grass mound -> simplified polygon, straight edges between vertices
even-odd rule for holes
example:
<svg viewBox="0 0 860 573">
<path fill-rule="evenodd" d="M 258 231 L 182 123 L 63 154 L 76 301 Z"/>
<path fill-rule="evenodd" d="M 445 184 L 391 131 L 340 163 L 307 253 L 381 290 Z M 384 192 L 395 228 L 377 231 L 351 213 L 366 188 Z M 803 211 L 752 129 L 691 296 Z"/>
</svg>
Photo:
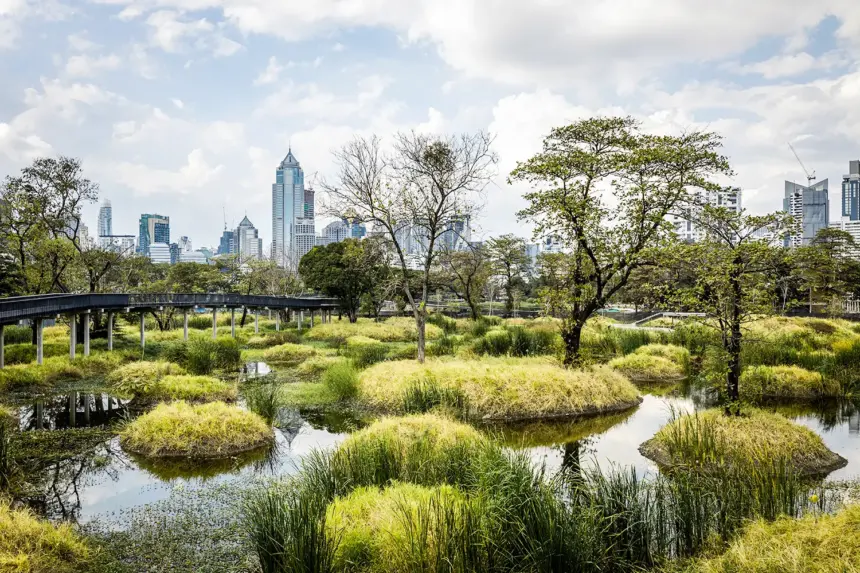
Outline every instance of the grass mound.
<svg viewBox="0 0 860 573">
<path fill-rule="evenodd" d="M 413 341 L 417 339 L 417 329 L 412 318 L 395 317 L 382 322 L 375 322 L 369 319 L 359 319 L 355 324 L 344 321 L 318 324 L 304 336 L 310 340 L 323 341 L 339 344 L 345 343 L 347 339 L 356 336 L 362 336 L 384 342 L 402 342 Z M 425 335 L 428 340 L 432 340 L 441 336 L 443 332 L 438 326 L 431 324 L 425 324 Z"/>
<path fill-rule="evenodd" d="M 340 446 L 341 450 L 363 446 L 380 440 L 398 444 L 403 448 L 409 448 L 420 445 L 431 452 L 442 453 L 457 444 L 482 444 L 487 440 L 480 432 L 469 425 L 454 421 L 446 417 L 433 414 L 421 414 L 401 417 L 384 418 L 350 435 Z"/>
<path fill-rule="evenodd" d="M 532 358 L 483 358 L 476 360 L 434 359 L 422 364 L 412 361 L 394 361 L 377 364 L 361 373 L 359 383 L 359 398 L 368 406 L 387 411 L 424 411 L 436 405 L 453 406 L 465 409 L 468 415 L 485 419 L 516 420 L 562 417 L 622 410 L 636 405 L 639 399 L 637 390 L 624 376 L 606 367 L 600 366 L 579 370 L 564 369 L 548 360 Z"/>
<path fill-rule="evenodd" d="M 269 348 L 262 354 L 265 361 L 274 364 L 289 366 L 295 366 L 314 355 L 318 352 L 312 347 L 291 343 L 286 343 Z"/>
<path fill-rule="evenodd" d="M 274 332 L 259 336 L 254 336 L 249 339 L 247 343 L 247 347 L 254 349 L 263 349 L 268 348 L 289 342 L 292 343 L 300 343 L 301 339 L 298 333 L 291 331 L 283 331 L 279 332 Z"/>
<path fill-rule="evenodd" d="M 185 400 L 194 402 L 207 401 L 235 401 L 238 394 L 236 385 L 213 377 L 205 376 L 179 375 L 168 375 L 134 393 L 136 397 L 154 401 Z"/>
<path fill-rule="evenodd" d="M 607 365 L 635 381 L 655 381 L 671 379 L 679 379 L 684 377 L 684 367 L 669 359 L 661 356 L 637 352 L 613 359 Z"/>
<path fill-rule="evenodd" d="M 14 390 L 31 386 L 43 386 L 66 380 L 76 380 L 84 377 L 85 373 L 78 365 L 70 363 L 67 358 L 62 357 L 46 358 L 42 365 L 28 364 L 15 365 L 0 369 L 0 389 Z"/>
<path fill-rule="evenodd" d="M 839 396 L 842 392 L 840 384 L 835 380 L 826 378 L 817 372 L 813 372 L 797 366 L 784 366 L 751 366 L 744 370 L 740 380 L 740 391 L 745 398 L 799 398 L 810 399 Z"/>
<path fill-rule="evenodd" d="M 155 362 L 151 361 L 141 361 L 127 364 L 118 368 L 109 374 L 107 378 L 117 391 L 128 394 L 139 394 L 147 392 L 150 387 L 155 385 L 162 377 L 170 375 L 184 375 L 185 371 L 182 367 L 174 363 L 162 361 Z"/>
<path fill-rule="evenodd" d="M 808 516 L 801 519 L 782 518 L 772 523 L 760 520 L 751 523 L 746 527 L 742 536 L 732 542 L 726 552 L 717 557 L 696 562 L 688 569 L 689 573 L 741 573 L 802 572 L 838 573 L 858 571 L 860 561 L 860 505 L 850 505 L 834 515 Z"/>
<path fill-rule="evenodd" d="M 319 375 L 326 371 L 331 365 L 339 362 L 343 359 L 334 356 L 314 355 L 300 363 L 296 368 L 296 371 L 303 376 L 312 376 Z"/>
<path fill-rule="evenodd" d="M 388 350 L 387 345 L 375 339 L 364 336 L 354 336 L 346 339 L 346 355 L 352 359 L 357 368 L 363 368 L 381 361 L 385 359 Z"/>
<path fill-rule="evenodd" d="M 161 404 L 151 411 L 128 424 L 120 434 L 122 446 L 131 452 L 150 457 L 181 457 L 214 458 L 225 457 L 255 449 L 273 441 L 272 428 L 257 414 L 218 402 L 194 405 L 181 401 L 168 404 Z"/>
<path fill-rule="evenodd" d="M 361 487 L 344 497 L 338 498 L 328 507 L 326 519 L 327 535 L 338 542 L 334 555 L 334 571 L 415 571 L 410 546 L 417 541 L 413 536 L 414 525 L 430 506 L 449 507 L 463 500 L 463 495 L 456 489 L 450 486 L 425 487 L 406 483 L 395 483 L 381 490 L 376 487 Z M 422 531 L 426 536 L 420 542 L 426 546 L 435 545 L 447 532 L 436 529 L 443 525 L 442 520 L 433 520 L 433 526 Z M 423 551 L 434 552 L 432 548 L 425 547 Z"/>
<path fill-rule="evenodd" d="M 82 571 L 90 558 L 90 550 L 69 524 L 54 525 L 46 521 L 38 519 L 29 511 L 24 509 L 12 510 L 5 501 L 0 500 L 0 571 L 43 573 L 66 573 Z"/>
<path fill-rule="evenodd" d="M 675 466 L 712 467 L 726 464 L 739 466 L 746 463 L 763 463 L 769 460 L 783 459 L 801 474 L 812 475 L 827 473 L 846 464 L 846 460 L 826 447 L 820 437 L 810 430 L 778 414 L 750 408 L 744 410 L 740 416 L 726 416 L 720 408 L 676 416 L 651 439 L 640 446 L 640 453 L 664 466 Z"/>
<path fill-rule="evenodd" d="M 683 347 L 671 344 L 659 344 L 651 343 L 638 348 L 633 352 L 636 354 L 651 356 L 658 356 L 669 360 L 685 368 L 688 366 L 690 359 L 690 354 L 689 350 Z"/>
<path fill-rule="evenodd" d="M 341 400 L 347 400 L 353 398 L 357 394 L 358 388 L 358 376 L 355 368 L 352 363 L 343 360 L 331 364 L 325 371 L 322 378 L 323 384 L 328 388 L 331 393 L 335 395 Z"/>
</svg>

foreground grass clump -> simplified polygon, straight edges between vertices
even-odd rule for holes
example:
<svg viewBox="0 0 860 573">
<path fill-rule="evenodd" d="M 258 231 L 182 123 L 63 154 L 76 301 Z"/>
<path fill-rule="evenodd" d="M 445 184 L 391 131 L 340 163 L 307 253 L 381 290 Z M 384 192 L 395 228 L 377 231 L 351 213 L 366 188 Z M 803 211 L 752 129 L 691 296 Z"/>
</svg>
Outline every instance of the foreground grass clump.
<svg viewBox="0 0 860 573">
<path fill-rule="evenodd" d="M 330 365 L 323 374 L 322 381 L 331 393 L 338 397 L 339 400 L 348 400 L 355 397 L 358 391 L 358 374 L 353 364 L 345 360 L 341 360 Z"/>
<path fill-rule="evenodd" d="M 227 402 L 236 400 L 238 393 L 236 385 L 213 377 L 205 376 L 179 375 L 166 375 L 135 394 L 135 397 L 156 401 L 183 400 L 194 402 L 207 401 L 223 401 Z"/>
<path fill-rule="evenodd" d="M 827 379 L 817 372 L 813 372 L 797 366 L 751 366 L 743 371 L 740 381 L 740 389 L 743 396 L 749 398 L 797 398 L 810 399 L 828 397 L 833 397 L 841 395 L 841 388 L 839 383 L 832 379 Z"/>
<path fill-rule="evenodd" d="M 655 381 L 671 379 L 679 379 L 684 377 L 684 367 L 669 359 L 656 355 L 635 352 L 612 360 L 607 365 L 633 380 L 638 381 Z"/>
<path fill-rule="evenodd" d="M 340 344 L 345 343 L 347 339 L 356 336 L 362 336 L 384 342 L 404 342 L 417 340 L 417 331 L 414 320 L 410 318 L 395 317 L 383 322 L 377 322 L 367 319 L 359 319 L 355 324 L 344 321 L 318 324 L 305 335 L 307 339 Z M 432 324 L 427 324 L 425 328 L 425 335 L 428 340 L 436 339 L 442 335 L 442 329 Z"/>
<path fill-rule="evenodd" d="M 624 376 L 603 365 L 580 370 L 565 369 L 546 359 L 532 358 L 482 358 L 477 360 L 434 359 L 422 364 L 412 361 L 394 361 L 377 364 L 361 373 L 359 381 L 359 399 L 371 407 L 391 412 L 427 410 L 435 406 L 453 406 L 469 416 L 487 419 L 533 419 L 559 417 L 623 410 L 639 403 L 638 391 Z"/>
<path fill-rule="evenodd" d="M 335 394 L 324 384 L 320 382 L 294 382 L 280 385 L 278 390 L 279 394 L 279 399 L 283 405 L 298 408 L 309 408 L 325 406 L 334 404 L 338 402 L 339 397 Z"/>
<path fill-rule="evenodd" d="M 737 416 L 726 416 L 720 408 L 676 416 L 652 438 L 639 447 L 642 454 L 664 466 L 684 465 L 709 468 L 726 464 L 733 465 L 760 463 L 771 460 L 783 460 L 801 474 L 812 475 L 827 473 L 846 464 L 846 460 L 827 448 L 819 436 L 810 430 L 780 415 L 756 409 L 748 408 Z"/>
<path fill-rule="evenodd" d="M 350 435 L 340 446 L 341 451 L 362 447 L 383 441 L 393 444 L 404 450 L 422 446 L 431 455 L 441 454 L 458 444 L 475 446 L 487 443 L 487 439 L 477 430 L 468 424 L 460 423 L 443 416 L 432 414 L 422 414 L 400 417 L 384 418 Z"/>
<path fill-rule="evenodd" d="M 35 386 L 44 386 L 67 380 L 75 380 L 83 378 L 85 374 L 83 370 L 76 365 L 69 362 L 67 358 L 61 357 L 45 358 L 43 365 L 29 364 L 14 365 L 0 369 L 0 390 L 12 390 Z"/>
<path fill-rule="evenodd" d="M 327 370 L 331 365 L 342 361 L 342 359 L 334 356 L 314 355 L 300 363 L 296 368 L 296 372 L 304 376 L 313 376 L 321 374 Z"/>
<path fill-rule="evenodd" d="M 169 375 L 182 375 L 186 373 L 182 367 L 174 363 L 163 361 L 141 361 L 127 364 L 118 368 L 109 374 L 107 378 L 117 391 L 130 395 L 144 393 L 162 378 Z"/>
<path fill-rule="evenodd" d="M 811 572 L 846 573 L 860 571 L 860 505 L 850 505 L 835 515 L 807 516 L 801 519 L 782 518 L 772 523 L 759 520 L 748 525 L 745 529 L 743 535 L 731 543 L 727 551 L 718 557 L 698 561 L 688 569 L 689 573 L 732 573 Z"/>
<path fill-rule="evenodd" d="M 658 344 L 652 343 L 640 347 L 635 350 L 635 354 L 639 354 L 651 356 L 658 356 L 669 360 L 685 368 L 689 365 L 690 359 L 690 351 L 683 347 L 672 344 Z"/>
<path fill-rule="evenodd" d="M 12 510 L 5 500 L 0 500 L 0 571 L 38 573 L 66 573 L 83 571 L 91 556 L 87 546 L 69 524 L 55 526 L 49 522 L 38 519 L 29 511 L 24 509 Z"/>
<path fill-rule="evenodd" d="M 385 359 L 388 349 L 384 343 L 366 336 L 353 336 L 346 340 L 345 354 L 352 359 L 353 363 L 359 368 L 364 368 Z"/>
<path fill-rule="evenodd" d="M 326 518 L 327 536 L 338 541 L 333 561 L 335 570 L 372 571 L 406 571 L 415 570 L 410 545 L 418 541 L 413 539 L 414 527 L 431 505 L 441 508 L 454 507 L 463 502 L 463 494 L 449 485 L 427 487 L 404 483 L 395 483 L 381 490 L 377 487 L 360 487 L 345 497 L 336 499 L 328 508 Z M 435 519 L 423 533 L 422 543 L 431 546 L 446 537 L 446 532 L 438 529 L 448 524 Z M 442 548 L 424 547 L 423 551 L 434 553 Z"/>
<path fill-rule="evenodd" d="M 286 343 L 269 348 L 262 354 L 265 361 L 274 364 L 289 366 L 295 366 L 314 355 L 318 352 L 312 347 L 291 343 Z"/>
<path fill-rule="evenodd" d="M 181 457 L 215 458 L 228 456 L 258 448 L 273 441 L 272 428 L 257 414 L 218 402 L 196 405 L 191 405 L 183 401 L 167 404 L 161 404 L 153 410 L 129 423 L 120 434 L 122 446 L 132 452 L 151 457 Z"/>
<path fill-rule="evenodd" d="M 490 331 L 472 345 L 472 351 L 478 354 L 483 354 L 495 356 L 530 356 L 555 354 L 561 346 L 561 339 L 555 328 L 529 328 L 516 326 L 508 326 L 503 329 Z"/>
</svg>

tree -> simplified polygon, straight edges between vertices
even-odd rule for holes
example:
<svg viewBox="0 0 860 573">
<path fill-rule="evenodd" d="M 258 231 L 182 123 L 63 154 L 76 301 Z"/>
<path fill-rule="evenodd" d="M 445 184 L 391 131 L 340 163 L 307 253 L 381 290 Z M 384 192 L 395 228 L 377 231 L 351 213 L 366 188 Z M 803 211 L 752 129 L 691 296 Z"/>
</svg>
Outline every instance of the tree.
<svg viewBox="0 0 860 573">
<path fill-rule="evenodd" d="M 463 250 L 444 250 L 440 256 L 440 268 L 437 280 L 458 297 L 462 298 L 468 306 L 472 320 L 478 320 L 481 314 L 479 306 L 481 295 L 492 272 L 491 261 L 485 248 L 475 245 Z"/>
<path fill-rule="evenodd" d="M 514 290 L 520 286 L 524 286 L 524 274 L 528 271 L 529 259 L 526 253 L 524 240 L 511 234 L 489 239 L 488 250 L 496 273 L 502 277 L 502 287 L 506 295 L 505 311 L 509 314 L 513 311 L 514 295 Z"/>
<path fill-rule="evenodd" d="M 772 242 L 779 239 L 792 223 L 790 217 L 783 213 L 761 216 L 752 216 L 709 205 L 702 208 L 695 221 L 707 234 L 699 243 L 677 246 L 673 264 L 686 267 L 696 279 L 692 287 L 678 289 L 679 301 L 688 309 L 704 313 L 709 324 L 713 324 L 720 332 L 723 351 L 726 356 L 725 384 L 726 414 L 738 413 L 739 387 L 744 324 L 774 312 L 775 293 L 768 283 L 782 256 L 782 248 L 774 248 Z"/>
<path fill-rule="evenodd" d="M 535 189 L 524 196 L 531 204 L 517 215 L 535 224 L 535 236 L 556 236 L 569 247 L 569 268 L 556 301 L 562 317 L 561 331 L 565 346 L 564 365 L 579 364 L 581 334 L 586 321 L 626 284 L 633 270 L 647 263 L 648 249 L 667 242 L 672 233 L 665 217 L 690 197 L 690 191 L 718 189 L 709 179 L 713 175 L 731 173 L 727 160 L 719 154 L 720 138 L 713 133 L 693 132 L 675 136 L 655 136 L 640 133 L 639 123 L 631 118 L 606 118 L 598 117 L 553 129 L 543 144 L 543 151 L 516 166 L 509 180 L 529 182 Z M 605 196 L 610 191 L 614 197 L 614 206 L 610 207 Z"/>
<path fill-rule="evenodd" d="M 428 312 L 426 306 L 431 280 L 431 272 L 439 252 L 439 239 L 467 217 L 471 216 L 478 210 L 475 198 L 489 184 L 497 158 L 491 150 L 491 138 L 485 134 L 440 137 L 412 132 L 396 134 L 392 152 L 384 157 L 378 137 L 368 139 L 357 137 L 337 151 L 334 156 L 339 172 L 338 182 L 332 185 L 321 183 L 330 201 L 327 211 L 336 216 L 351 214 L 368 223 L 383 237 L 399 264 L 404 291 L 416 323 L 417 333 L 417 360 L 423 363 L 425 356 L 425 328 Z M 406 243 L 416 237 L 422 246 L 417 257 L 421 275 L 420 288 L 413 291 L 409 278 L 410 270 L 414 265 Z"/>
<path fill-rule="evenodd" d="M 793 250 L 792 255 L 799 286 L 807 291 L 808 295 L 809 312 L 813 314 L 814 294 L 818 294 L 827 303 L 835 299 L 841 299 L 856 286 L 851 279 L 857 277 L 853 271 L 856 263 L 851 257 L 857 246 L 852 235 L 839 229 L 825 228 L 819 231 L 809 245 L 803 246 Z"/>
</svg>

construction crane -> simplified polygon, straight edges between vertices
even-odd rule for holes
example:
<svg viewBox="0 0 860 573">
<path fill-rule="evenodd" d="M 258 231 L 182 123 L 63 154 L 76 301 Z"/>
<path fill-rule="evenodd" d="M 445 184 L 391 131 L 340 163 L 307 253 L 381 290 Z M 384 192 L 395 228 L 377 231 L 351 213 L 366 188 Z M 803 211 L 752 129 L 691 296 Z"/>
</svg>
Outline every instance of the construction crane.
<svg viewBox="0 0 860 573">
<path fill-rule="evenodd" d="M 792 144 L 789 142 L 788 144 L 798 162 L 801 166 L 806 176 L 808 183 L 810 187 L 815 180 L 816 178 L 815 170 L 811 173 L 807 170 Z"/>
</svg>

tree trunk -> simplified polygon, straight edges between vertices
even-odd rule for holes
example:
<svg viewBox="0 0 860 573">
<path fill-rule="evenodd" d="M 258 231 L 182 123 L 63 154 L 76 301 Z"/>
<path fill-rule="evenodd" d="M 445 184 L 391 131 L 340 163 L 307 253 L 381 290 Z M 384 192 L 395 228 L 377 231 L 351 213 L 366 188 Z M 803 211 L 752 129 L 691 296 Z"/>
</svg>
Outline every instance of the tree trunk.
<svg viewBox="0 0 860 573">
<path fill-rule="evenodd" d="M 729 276 L 732 289 L 732 302 L 730 326 L 730 333 L 727 340 L 728 366 L 726 385 L 727 401 L 725 411 L 726 415 L 739 414 L 739 382 L 741 371 L 741 362 L 740 358 L 742 337 L 741 326 L 741 313 L 742 289 L 739 270 L 741 261 L 734 260 L 734 272 Z"/>
<path fill-rule="evenodd" d="M 423 312 L 417 312 L 415 315 L 417 330 L 417 359 L 419 363 L 425 363 L 425 332 L 426 318 Z"/>
<path fill-rule="evenodd" d="M 510 282 L 508 282 L 505 289 L 506 296 L 505 309 L 506 314 L 509 316 L 512 314 L 513 308 L 513 289 Z"/>
<path fill-rule="evenodd" d="M 562 338 L 565 346 L 565 353 L 563 363 L 566 366 L 578 366 L 581 362 L 580 350 L 581 342 L 581 333 L 585 322 L 572 317 L 564 320 L 562 324 L 561 331 Z"/>
<path fill-rule="evenodd" d="M 241 317 L 239 327 L 243 328 L 245 324 L 247 313 L 247 307 L 243 307 L 243 311 Z"/>
</svg>

